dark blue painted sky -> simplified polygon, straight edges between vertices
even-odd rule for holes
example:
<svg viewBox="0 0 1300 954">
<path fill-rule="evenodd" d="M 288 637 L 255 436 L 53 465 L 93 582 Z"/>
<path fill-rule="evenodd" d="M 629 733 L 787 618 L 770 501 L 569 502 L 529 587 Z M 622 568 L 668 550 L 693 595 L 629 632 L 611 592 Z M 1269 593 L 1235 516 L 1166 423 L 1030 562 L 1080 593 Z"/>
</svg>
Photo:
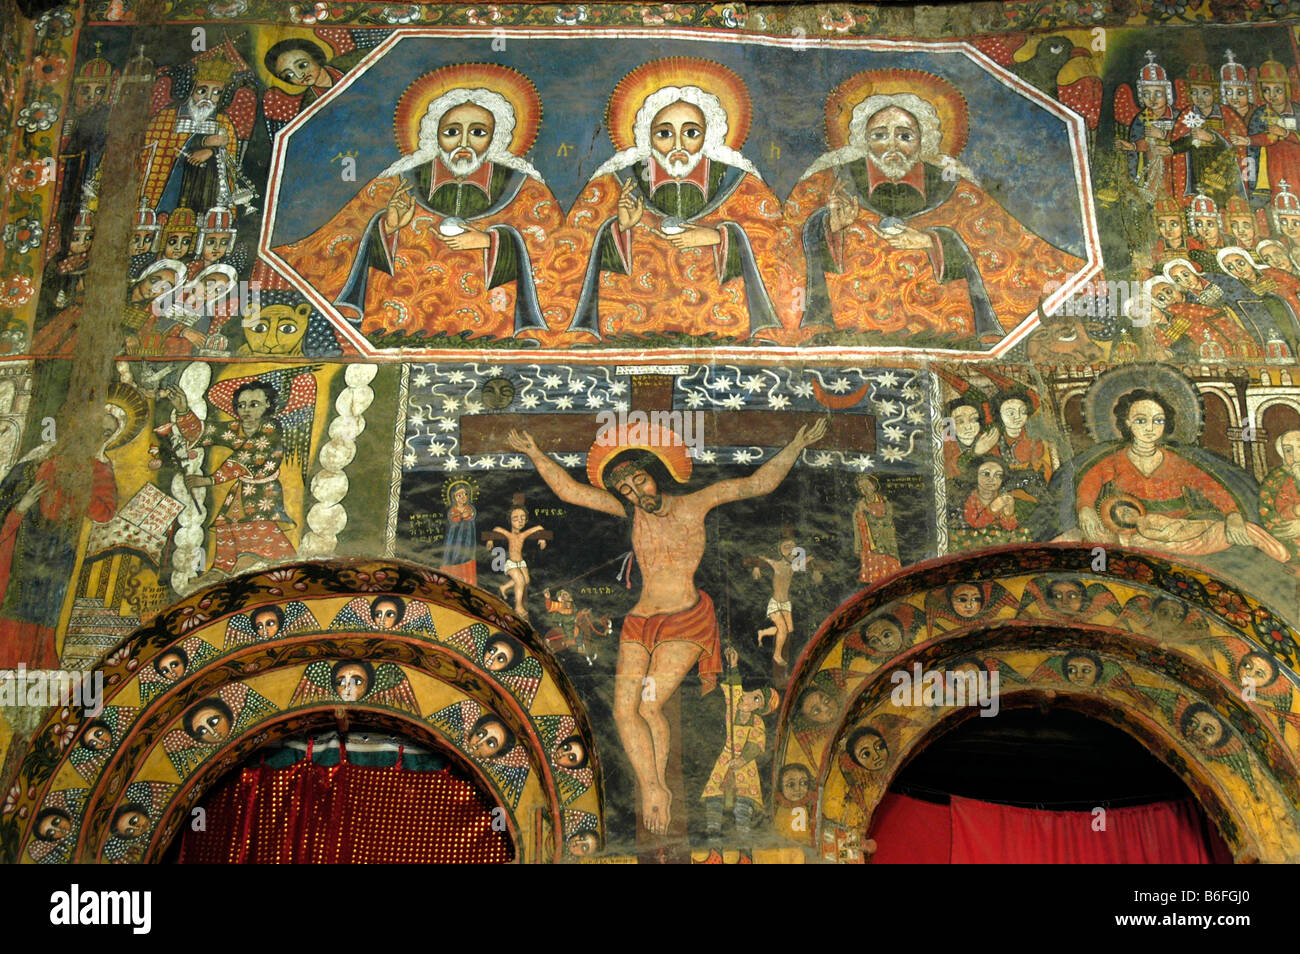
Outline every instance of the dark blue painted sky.
<svg viewBox="0 0 1300 954">
<path fill-rule="evenodd" d="M 960 54 L 915 54 L 813 49 L 805 51 L 713 42 L 588 39 L 508 39 L 506 51 L 493 52 L 490 39 L 411 38 L 402 41 L 290 140 L 272 245 L 300 239 L 328 221 L 364 183 L 399 157 L 391 122 L 398 98 L 414 78 L 440 66 L 461 62 L 497 62 L 520 70 L 536 84 L 543 103 L 543 124 L 529 157 L 567 209 L 591 173 L 614 152 L 603 123 L 608 94 L 626 73 L 644 61 L 670 55 L 705 56 L 729 66 L 746 82 L 754 102 L 754 118 L 744 151 L 782 200 L 788 195 L 804 170 L 824 149 L 822 115 L 827 92 L 859 70 L 892 67 L 923 69 L 942 75 L 962 90 L 971 107 L 971 138 L 962 157 L 986 187 L 1013 215 L 1053 243 L 1081 256 L 1083 248 L 1066 133 L 1062 123 L 1005 87 Z M 356 151 L 357 182 L 342 182 L 338 164 L 327 161 L 341 151 Z M 566 159 L 556 155 L 563 143 L 571 147 Z"/>
</svg>

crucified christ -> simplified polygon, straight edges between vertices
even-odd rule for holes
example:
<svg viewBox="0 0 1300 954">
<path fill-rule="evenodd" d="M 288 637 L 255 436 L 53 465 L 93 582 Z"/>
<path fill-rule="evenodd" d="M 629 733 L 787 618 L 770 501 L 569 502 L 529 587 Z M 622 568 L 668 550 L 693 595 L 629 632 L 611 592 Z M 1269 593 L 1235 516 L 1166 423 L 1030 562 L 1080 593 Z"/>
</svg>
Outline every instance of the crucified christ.
<svg viewBox="0 0 1300 954">
<path fill-rule="evenodd" d="M 542 478 L 562 501 L 619 517 L 632 517 L 632 549 L 641 569 L 642 586 L 639 598 L 624 620 L 616 669 L 613 714 L 619 735 L 636 777 L 643 824 L 651 833 L 667 833 L 671 815 L 671 794 L 666 780 L 671 730 L 662 710 L 692 666 L 698 662 L 705 693 L 714 687 L 721 669 L 719 633 L 711 599 L 696 587 L 694 577 L 705 550 L 705 517 L 715 506 L 770 493 L 781 483 L 802 451 L 825 435 L 828 423 L 824 419 L 800 428 L 793 440 L 748 477 L 722 480 L 692 493 L 666 494 L 648 468 L 658 469 L 658 461 L 648 452 L 619 453 L 602 476 L 603 488 L 577 482 L 562 467 L 543 453 L 528 432 L 511 431 L 509 445 L 528 456 Z"/>
</svg>

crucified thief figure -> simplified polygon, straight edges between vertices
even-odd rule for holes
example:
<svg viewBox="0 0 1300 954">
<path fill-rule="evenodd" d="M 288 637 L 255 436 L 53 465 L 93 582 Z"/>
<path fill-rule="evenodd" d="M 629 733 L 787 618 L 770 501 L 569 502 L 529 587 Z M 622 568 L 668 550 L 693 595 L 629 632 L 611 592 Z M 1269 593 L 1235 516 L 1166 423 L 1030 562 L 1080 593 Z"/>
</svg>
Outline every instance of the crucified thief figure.
<svg viewBox="0 0 1300 954">
<path fill-rule="evenodd" d="M 526 603 L 528 589 L 531 579 L 523 553 L 524 542 L 538 533 L 537 546 L 544 551 L 549 534 L 540 524 L 527 529 L 528 511 L 522 502 L 522 498 L 517 496 L 509 513 L 510 530 L 497 526 L 491 532 L 483 534 L 484 544 L 490 548 L 495 542 L 504 540 L 507 544 L 507 559 L 503 568 L 508 578 L 507 582 L 499 586 L 499 592 L 504 600 L 514 590 L 514 606 L 516 614 L 527 621 L 529 614 Z"/>
<path fill-rule="evenodd" d="M 705 550 L 705 516 L 720 504 L 769 494 L 783 481 L 802 451 L 823 437 L 828 426 L 824 419 L 800 428 L 792 441 L 748 477 L 722 480 L 697 491 L 678 495 L 665 493 L 647 468 L 661 469 L 653 454 L 635 449 L 614 456 L 601 478 L 604 488 L 578 482 L 539 449 L 528 432 L 511 431 L 509 445 L 528 456 L 542 478 L 562 501 L 619 517 L 632 517 L 632 549 L 642 575 L 641 595 L 624 620 L 616 669 L 613 715 L 624 748 L 636 776 L 643 824 L 651 833 L 666 833 L 671 819 L 671 795 L 666 780 L 669 752 L 670 727 L 662 709 L 697 660 L 705 694 L 715 687 L 721 668 L 719 633 L 711 599 L 695 586 L 694 576 Z"/>
</svg>

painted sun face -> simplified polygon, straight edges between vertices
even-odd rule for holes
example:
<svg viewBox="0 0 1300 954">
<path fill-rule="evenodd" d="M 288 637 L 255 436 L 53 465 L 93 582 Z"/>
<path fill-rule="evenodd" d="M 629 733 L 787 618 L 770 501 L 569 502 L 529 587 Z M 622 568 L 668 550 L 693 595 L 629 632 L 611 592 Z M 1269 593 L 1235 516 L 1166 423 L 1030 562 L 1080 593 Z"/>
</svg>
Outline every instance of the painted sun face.
<svg viewBox="0 0 1300 954">
<path fill-rule="evenodd" d="M 1091 659 L 1076 656 L 1068 659 L 1065 664 L 1065 676 L 1069 682 L 1082 687 L 1089 687 L 1095 684 L 1098 676 L 1098 670 L 1096 665 Z"/>
<path fill-rule="evenodd" d="M 497 377 L 484 382 L 480 389 L 483 404 L 490 409 L 497 410 L 506 408 L 513 402 L 515 395 L 515 386 L 509 379 L 502 377 Z"/>
<path fill-rule="evenodd" d="M 439 124 L 438 135 L 439 146 L 454 165 L 463 162 L 474 163 L 488 151 L 495 129 L 495 119 L 490 111 L 472 103 L 464 103 L 449 110 L 443 115 Z"/>
<path fill-rule="evenodd" d="M 505 728 L 500 722 L 490 721 L 481 726 L 470 738 L 467 745 L 468 750 L 475 758 L 484 759 L 490 759 L 499 754 L 505 740 Z"/>
<path fill-rule="evenodd" d="M 971 584 L 962 584 L 955 587 L 951 594 L 950 603 L 955 614 L 964 619 L 971 619 L 979 615 L 983 607 L 983 594 L 979 588 Z"/>
<path fill-rule="evenodd" d="M 334 686 L 339 697 L 344 701 L 354 702 L 359 701 L 366 695 L 369 689 L 369 680 L 364 668 L 356 664 L 349 664 L 339 668 L 334 677 Z"/>
<path fill-rule="evenodd" d="M 192 733 L 198 740 L 207 744 L 216 744 L 225 740 L 229 735 L 231 728 L 229 720 L 221 710 L 211 706 L 203 706 L 194 713 L 191 722 Z"/>
<path fill-rule="evenodd" d="M 652 148 L 662 156 L 665 166 L 670 172 L 687 169 L 691 164 L 692 157 L 700 152 L 704 146 L 706 125 L 704 114 L 698 107 L 680 100 L 661 109 L 652 120 L 650 134 Z"/>
<path fill-rule="evenodd" d="M 851 754 L 854 761 L 860 766 L 871 771 L 879 771 L 884 768 L 888 760 L 888 748 L 883 739 L 873 734 L 865 734 L 857 742 Z"/>
<path fill-rule="evenodd" d="M 1136 440 L 1149 444 L 1159 441 L 1165 435 L 1166 420 L 1164 410 L 1157 402 L 1149 400 L 1140 400 L 1133 403 L 1126 417 L 1126 424 Z"/>
</svg>

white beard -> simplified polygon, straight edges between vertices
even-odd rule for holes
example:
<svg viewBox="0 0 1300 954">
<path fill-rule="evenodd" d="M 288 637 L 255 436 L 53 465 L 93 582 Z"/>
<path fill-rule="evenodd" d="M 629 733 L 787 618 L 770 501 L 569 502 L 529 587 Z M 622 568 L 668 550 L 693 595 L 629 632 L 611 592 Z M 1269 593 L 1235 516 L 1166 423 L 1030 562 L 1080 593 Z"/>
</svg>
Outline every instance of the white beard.
<svg viewBox="0 0 1300 954">
<path fill-rule="evenodd" d="M 674 178 L 684 178 L 690 175 L 705 157 L 704 150 L 693 154 L 687 154 L 689 158 L 685 163 L 677 161 L 669 164 L 665 156 L 652 148 L 651 154 L 660 168 Z M 674 154 L 676 160 L 678 154 Z"/>
<path fill-rule="evenodd" d="M 871 164 L 891 181 L 899 181 L 912 170 L 920 159 L 912 159 L 890 160 L 878 158 L 869 152 L 867 157 Z"/>
<path fill-rule="evenodd" d="M 193 122 L 198 123 L 206 122 L 213 114 L 216 110 L 215 104 L 206 105 L 201 107 L 196 105 L 191 101 L 189 105 L 190 117 Z"/>
<path fill-rule="evenodd" d="M 474 154 L 472 158 L 460 157 L 453 160 L 452 155 L 464 148 L 459 147 L 449 152 L 439 148 L 439 153 L 443 163 L 456 177 L 463 178 L 476 172 L 486 160 L 486 154 Z"/>
</svg>

